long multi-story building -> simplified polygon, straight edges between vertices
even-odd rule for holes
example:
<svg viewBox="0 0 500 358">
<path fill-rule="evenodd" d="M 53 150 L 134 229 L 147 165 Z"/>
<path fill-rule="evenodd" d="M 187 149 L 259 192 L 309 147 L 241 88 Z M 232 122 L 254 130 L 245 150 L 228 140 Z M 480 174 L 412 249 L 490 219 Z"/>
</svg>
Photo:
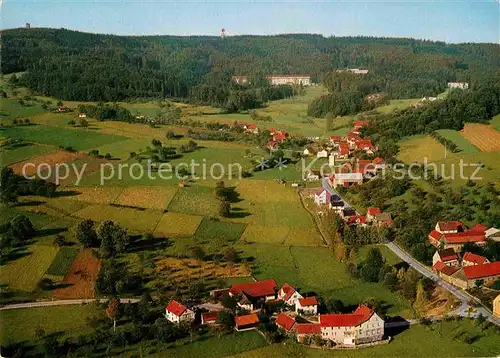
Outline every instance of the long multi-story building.
<svg viewBox="0 0 500 358">
<path fill-rule="evenodd" d="M 311 79 L 310 75 L 269 75 L 264 77 L 269 81 L 271 85 L 298 85 L 307 86 L 311 85 Z"/>
</svg>

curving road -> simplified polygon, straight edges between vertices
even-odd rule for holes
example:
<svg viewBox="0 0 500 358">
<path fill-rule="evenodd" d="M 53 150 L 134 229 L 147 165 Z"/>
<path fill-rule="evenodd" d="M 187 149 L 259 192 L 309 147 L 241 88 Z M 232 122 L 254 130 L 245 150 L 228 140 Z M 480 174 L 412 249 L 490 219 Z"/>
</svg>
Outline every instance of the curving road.
<svg viewBox="0 0 500 358">
<path fill-rule="evenodd" d="M 96 302 L 103 303 L 108 301 L 108 298 L 102 298 L 100 299 L 82 299 L 62 300 L 46 301 L 30 302 L 14 304 L 10 304 L 0 307 L 0 310 L 23 309 L 24 308 L 49 307 L 54 306 L 85 304 Z M 132 298 L 121 298 L 120 301 L 122 303 L 136 303 L 140 301 L 140 299 Z"/>
<path fill-rule="evenodd" d="M 449 314 L 464 316 L 476 316 L 481 314 L 489 321 L 499 326 L 500 326 L 500 319 L 492 315 L 486 308 L 479 306 L 476 308 L 476 312 L 472 313 L 469 310 L 468 302 L 472 300 L 481 303 L 478 299 L 445 281 L 418 261 L 401 249 L 395 243 L 391 242 L 385 244 L 393 253 L 424 276 L 432 280 L 437 284 L 444 288 L 456 297 L 462 304 L 454 311 Z M 322 187 L 327 190 L 331 194 L 335 194 L 341 197 L 341 195 L 332 188 L 329 183 L 327 177 L 322 179 Z M 355 208 L 347 202 L 343 197 L 342 199 L 346 206 Z"/>
</svg>

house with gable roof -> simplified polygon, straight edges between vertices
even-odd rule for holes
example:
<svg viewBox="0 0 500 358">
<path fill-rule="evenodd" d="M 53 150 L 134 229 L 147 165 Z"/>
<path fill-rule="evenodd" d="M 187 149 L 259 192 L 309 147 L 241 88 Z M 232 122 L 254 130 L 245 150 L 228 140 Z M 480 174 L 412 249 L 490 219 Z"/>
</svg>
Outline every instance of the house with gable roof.
<svg viewBox="0 0 500 358">
<path fill-rule="evenodd" d="M 318 310 L 319 303 L 316 297 L 312 296 L 313 297 L 307 297 L 298 299 L 295 303 L 295 311 L 298 312 L 303 312 L 304 314 L 308 314 L 313 315 L 317 314 Z"/>
<path fill-rule="evenodd" d="M 321 332 L 321 337 L 325 340 L 330 340 L 339 345 L 346 346 L 354 346 L 361 344 L 374 342 L 382 340 L 384 333 L 384 320 L 371 309 L 365 305 L 361 305 L 351 314 L 321 314 L 319 317 L 319 324 Z"/>
<path fill-rule="evenodd" d="M 473 253 L 467 252 L 463 254 L 462 262 L 462 266 L 467 266 L 482 265 L 490 262 L 487 258 Z"/>
<path fill-rule="evenodd" d="M 322 205 L 329 204 L 331 201 L 331 194 L 328 190 L 324 189 L 319 189 L 314 195 L 314 200 L 317 205 Z"/>
<path fill-rule="evenodd" d="M 275 322 L 279 329 L 283 331 L 287 334 L 289 334 L 293 332 L 295 328 L 296 323 L 295 319 L 284 313 L 282 313 L 277 316 Z"/>
<path fill-rule="evenodd" d="M 470 242 L 481 246 L 486 244 L 486 236 L 485 234 L 487 227 L 481 224 L 477 224 L 468 230 L 465 230 L 462 223 L 457 221 L 448 221 L 446 222 L 438 222 L 434 230 L 432 230 L 428 237 L 430 243 L 437 248 L 453 248 L 456 252 L 460 251 L 465 243 Z"/>
<path fill-rule="evenodd" d="M 284 283 L 280 289 L 279 288 L 277 299 L 280 300 L 284 301 L 284 303 L 290 306 L 295 306 L 296 301 L 304 297 L 293 287 L 287 283 Z"/>
<path fill-rule="evenodd" d="M 184 322 L 188 323 L 193 322 L 195 318 L 195 314 L 194 312 L 178 302 L 174 300 L 171 300 L 165 309 L 165 315 L 166 319 L 173 323 L 180 323 Z"/>
<path fill-rule="evenodd" d="M 304 340 L 306 336 L 310 336 L 321 335 L 321 328 L 319 324 L 315 323 L 297 323 L 295 326 L 295 331 L 297 339 L 298 342 L 302 343 Z"/>
<path fill-rule="evenodd" d="M 440 261 L 446 265 L 451 266 L 458 267 L 460 266 L 459 257 L 457 253 L 451 248 L 446 249 L 438 250 L 437 250 L 433 256 L 433 265 L 434 265 L 439 261 Z"/>
<path fill-rule="evenodd" d="M 253 310 L 261 307 L 264 302 L 276 300 L 277 296 L 278 287 L 274 279 L 270 279 L 266 280 L 239 284 L 233 284 L 228 291 L 231 296 L 236 296 L 239 298 L 238 305 L 242 308 L 249 310 Z"/>
</svg>

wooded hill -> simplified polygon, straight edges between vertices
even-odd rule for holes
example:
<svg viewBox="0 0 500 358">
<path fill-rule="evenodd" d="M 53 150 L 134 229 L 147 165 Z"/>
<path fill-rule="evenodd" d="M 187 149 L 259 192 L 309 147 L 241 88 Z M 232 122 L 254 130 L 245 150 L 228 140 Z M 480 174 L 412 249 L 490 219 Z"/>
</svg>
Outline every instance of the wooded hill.
<svg viewBox="0 0 500 358">
<path fill-rule="evenodd" d="M 23 82 L 36 92 L 68 100 L 99 100 L 110 101 L 136 97 L 168 97 L 189 98 L 191 88 L 201 82 L 203 77 L 212 72 L 259 77 L 266 74 L 311 74 L 314 82 L 321 82 L 329 72 L 337 68 L 365 68 L 370 70 L 369 80 L 374 83 L 377 90 L 385 92 L 392 98 L 416 97 L 434 95 L 444 90 L 448 81 L 466 81 L 475 84 L 491 77 L 491 72 L 498 72 L 500 65 L 500 46 L 495 44 L 451 44 L 402 38 L 344 37 L 326 37 L 310 34 L 299 34 L 268 36 L 237 36 L 224 38 L 205 36 L 142 36 L 136 37 L 93 34 L 61 29 L 38 28 L 34 29 L 15 29 L 2 31 L 2 61 L 1 68 L 3 73 L 26 71 Z"/>
</svg>

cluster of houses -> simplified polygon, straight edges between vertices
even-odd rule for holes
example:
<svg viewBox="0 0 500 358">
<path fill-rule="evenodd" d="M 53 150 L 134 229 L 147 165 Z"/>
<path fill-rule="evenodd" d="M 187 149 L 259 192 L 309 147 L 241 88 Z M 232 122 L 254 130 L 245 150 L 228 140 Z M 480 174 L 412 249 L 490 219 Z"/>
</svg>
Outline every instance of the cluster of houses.
<svg viewBox="0 0 500 358">
<path fill-rule="evenodd" d="M 270 131 L 270 135 L 272 136 L 272 140 L 271 140 L 267 143 L 267 147 L 272 150 L 278 148 L 279 144 L 286 140 L 290 136 L 288 132 L 284 130 L 281 130 L 273 128 Z"/>
<path fill-rule="evenodd" d="M 319 301 L 316 296 L 304 297 L 292 286 L 286 283 L 279 287 L 273 279 L 239 284 L 233 284 L 229 289 L 217 290 L 215 295 L 219 297 L 226 294 L 236 298 L 238 307 L 247 313 L 235 316 L 235 329 L 239 331 L 243 330 L 254 329 L 260 325 L 259 313 L 266 302 L 283 302 L 287 310 L 272 317 L 280 331 L 288 335 L 295 335 L 299 342 L 303 342 L 307 336 L 318 336 L 324 340 L 329 341 L 339 346 L 353 347 L 357 345 L 375 342 L 382 340 L 384 336 L 384 320 L 367 306 L 361 305 L 351 314 L 318 314 Z M 195 312 L 173 299 L 165 308 L 165 317 L 173 323 L 193 323 L 195 319 Z M 210 311 L 201 314 L 201 324 L 215 325 L 220 311 Z"/>
<path fill-rule="evenodd" d="M 491 262 L 486 258 L 470 252 L 465 252 L 462 257 L 460 256 L 463 246 L 467 243 L 473 243 L 479 246 L 484 246 L 488 240 L 500 241 L 500 230 L 493 228 L 488 228 L 481 224 L 477 224 L 467 230 L 460 221 L 439 221 L 429 235 L 429 242 L 438 249 L 433 257 L 433 270 L 444 280 L 454 285 L 463 289 L 468 289 L 476 286 L 479 279 L 486 284 L 500 278 L 500 262 Z"/>
</svg>

